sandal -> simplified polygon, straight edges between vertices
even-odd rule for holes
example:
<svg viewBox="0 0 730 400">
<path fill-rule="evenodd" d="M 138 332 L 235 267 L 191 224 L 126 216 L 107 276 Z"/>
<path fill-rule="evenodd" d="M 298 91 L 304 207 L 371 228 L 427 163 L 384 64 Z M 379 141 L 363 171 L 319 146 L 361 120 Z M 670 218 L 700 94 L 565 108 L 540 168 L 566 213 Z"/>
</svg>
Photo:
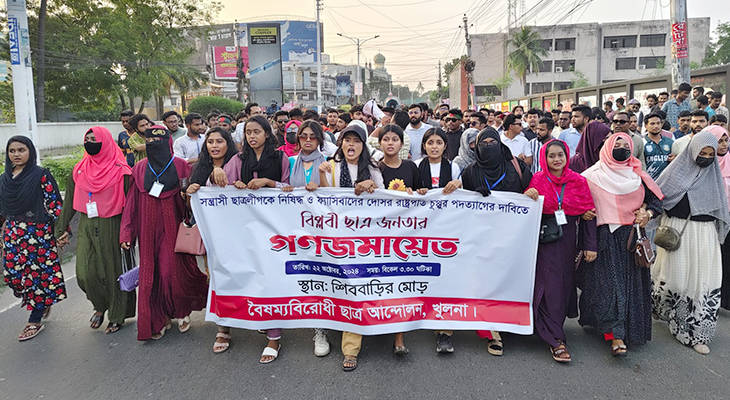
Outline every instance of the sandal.
<svg viewBox="0 0 730 400">
<path fill-rule="evenodd" d="M 167 330 L 172 329 L 172 324 L 169 323 L 165 326 L 164 326 L 160 332 L 152 335 L 151 338 L 154 340 L 158 340 L 162 338 L 166 332 Z"/>
<path fill-rule="evenodd" d="M 178 326 L 180 333 L 184 333 L 188 331 L 190 328 L 191 324 L 191 320 L 189 316 L 177 320 Z"/>
<path fill-rule="evenodd" d="M 231 335 L 227 333 L 221 332 L 217 332 L 216 336 L 216 340 L 213 347 L 213 352 L 217 354 L 224 352 L 228 349 L 230 345 Z M 217 340 L 222 339 L 222 342 Z"/>
<path fill-rule="evenodd" d="M 570 354 L 565 343 L 559 340 L 559 346 L 555 347 L 550 346 L 551 353 L 554 360 L 560 363 L 567 363 L 572 361 Z"/>
<path fill-rule="evenodd" d="M 44 324 L 38 324 L 28 323 L 25 327 L 22 332 L 19 336 L 19 341 L 24 341 L 29 340 L 37 336 L 40 332 L 44 330 Z"/>
<path fill-rule="evenodd" d="M 396 345 L 394 343 L 394 354 L 398 355 L 400 356 L 409 354 L 409 351 L 405 346 L 401 345 L 402 346 Z"/>
<path fill-rule="evenodd" d="M 615 357 L 622 356 L 626 356 L 627 354 L 627 348 L 625 344 L 620 344 L 622 345 L 616 345 L 611 347 L 611 355 Z"/>
<path fill-rule="evenodd" d="M 98 329 L 103 324 L 104 320 L 104 315 L 97 315 L 96 313 L 91 317 L 90 322 L 91 322 L 90 327 L 93 329 Z"/>
<path fill-rule="evenodd" d="M 496 356 L 502 356 L 503 354 L 503 344 L 501 340 L 499 339 L 493 339 L 488 341 L 488 349 L 489 354 Z"/>
<path fill-rule="evenodd" d="M 42 319 L 47 320 L 49 318 L 51 310 L 51 306 L 49 306 L 45 308 L 43 314 Z"/>
<path fill-rule="evenodd" d="M 281 347 L 280 343 L 276 349 L 267 346 L 264 349 L 261 356 L 260 361 L 261 364 L 267 364 L 272 362 L 277 359 Z M 264 361 L 264 357 L 272 357 L 272 358 L 265 360 Z"/>
<path fill-rule="evenodd" d="M 345 356 L 342 365 L 342 369 L 346 372 L 350 372 L 356 369 L 358 361 L 357 362 L 357 357 L 349 356 Z"/>
<path fill-rule="evenodd" d="M 110 322 L 107 327 L 105 331 L 106 334 L 115 333 L 120 330 L 123 325 L 124 324 L 112 323 Z"/>
</svg>

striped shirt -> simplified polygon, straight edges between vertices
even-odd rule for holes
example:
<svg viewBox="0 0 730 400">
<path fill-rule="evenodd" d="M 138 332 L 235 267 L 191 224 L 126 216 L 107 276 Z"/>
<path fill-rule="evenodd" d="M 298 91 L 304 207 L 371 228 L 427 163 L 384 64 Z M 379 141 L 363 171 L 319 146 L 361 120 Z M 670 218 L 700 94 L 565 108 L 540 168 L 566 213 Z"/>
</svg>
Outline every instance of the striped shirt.
<svg viewBox="0 0 730 400">
<path fill-rule="evenodd" d="M 535 138 L 531 140 L 530 139 L 529 144 L 532 151 L 532 155 L 533 159 L 532 164 L 530 167 L 532 174 L 534 174 L 542 170 L 539 163 L 540 151 L 543 145 L 544 144 L 537 139 L 539 138 Z"/>
</svg>

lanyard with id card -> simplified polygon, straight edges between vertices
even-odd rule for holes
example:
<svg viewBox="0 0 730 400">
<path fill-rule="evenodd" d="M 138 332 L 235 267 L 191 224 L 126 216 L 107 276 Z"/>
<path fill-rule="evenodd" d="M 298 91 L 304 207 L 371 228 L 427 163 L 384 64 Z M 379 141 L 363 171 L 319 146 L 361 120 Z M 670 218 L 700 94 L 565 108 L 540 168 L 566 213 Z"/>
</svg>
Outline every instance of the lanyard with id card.
<svg viewBox="0 0 730 400">
<path fill-rule="evenodd" d="M 164 169 L 158 174 L 154 170 L 148 162 L 148 166 L 151 172 L 155 175 L 156 179 L 151 188 L 149 194 L 154 197 L 159 198 L 160 194 L 161 194 L 165 184 L 159 183 L 159 179 L 169 167 L 173 161 L 174 157 L 172 157 Z"/>
<path fill-rule="evenodd" d="M 91 219 L 91 218 L 95 218 L 99 216 L 98 212 L 97 203 L 94 201 L 92 201 L 92 194 L 93 193 L 89 192 L 89 200 L 87 204 L 86 205 L 87 217 Z"/>
<path fill-rule="evenodd" d="M 562 204 L 564 196 L 565 188 L 567 183 L 564 183 L 559 194 L 556 189 L 556 194 L 558 202 L 558 209 L 555 213 L 556 220 L 559 225 L 567 225 L 567 218 L 565 213 L 562 208 Z M 552 183 L 552 182 L 548 176 L 548 180 Z"/>
</svg>

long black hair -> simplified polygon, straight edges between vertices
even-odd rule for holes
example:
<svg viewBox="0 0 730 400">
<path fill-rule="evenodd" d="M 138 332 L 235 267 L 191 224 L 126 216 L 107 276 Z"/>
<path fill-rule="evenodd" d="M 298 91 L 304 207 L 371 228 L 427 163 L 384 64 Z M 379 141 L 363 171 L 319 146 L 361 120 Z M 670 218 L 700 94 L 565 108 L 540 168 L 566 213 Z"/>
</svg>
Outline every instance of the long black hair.
<svg viewBox="0 0 730 400">
<path fill-rule="evenodd" d="M 305 121 L 299 126 L 298 131 L 300 133 L 306 128 L 310 128 L 316 137 L 319 145 L 320 151 L 324 151 L 324 143 L 325 141 L 324 136 L 324 132 L 321 124 L 313 119 Z M 301 150 L 301 143 L 299 138 L 297 138 L 297 144 Z"/>
<path fill-rule="evenodd" d="M 366 143 L 362 141 L 362 139 L 355 131 L 350 131 L 340 136 L 338 149 L 334 156 L 334 160 L 337 162 L 347 162 L 344 155 L 342 148 L 345 136 L 351 135 L 361 141 L 363 145 L 362 151 L 358 159 L 358 175 L 354 183 L 355 184 L 371 179 L 369 167 L 377 168 L 377 166 L 372 158 Z"/>
<path fill-rule="evenodd" d="M 212 156 L 211 157 L 207 148 L 207 141 L 212 133 L 218 133 L 227 142 L 227 150 L 224 156 L 224 165 L 238 152 L 237 147 L 230 133 L 222 128 L 218 127 L 214 127 L 207 132 L 205 136 L 205 142 L 203 147 L 200 152 L 198 160 L 193 167 L 190 182 L 205 186 L 208 179 L 214 168 Z"/>
<path fill-rule="evenodd" d="M 427 158 L 428 158 L 426 150 L 426 145 L 428 138 L 434 135 L 439 136 L 443 141 L 445 146 L 442 155 L 442 159 L 449 161 L 448 160 L 448 142 L 447 137 L 445 133 L 442 129 L 438 128 L 429 128 L 424 134 L 421 145 L 421 153 Z"/>
<path fill-rule="evenodd" d="M 261 115 L 254 115 L 247 120 L 246 125 L 252 122 L 259 124 L 265 132 L 266 137 L 262 154 L 262 157 L 276 153 L 278 143 L 273 133 L 272 128 L 267 118 Z M 242 142 L 242 149 L 239 155 L 239 157 L 243 160 L 250 156 L 255 157 L 255 153 L 248 143 L 245 133 Z"/>
</svg>

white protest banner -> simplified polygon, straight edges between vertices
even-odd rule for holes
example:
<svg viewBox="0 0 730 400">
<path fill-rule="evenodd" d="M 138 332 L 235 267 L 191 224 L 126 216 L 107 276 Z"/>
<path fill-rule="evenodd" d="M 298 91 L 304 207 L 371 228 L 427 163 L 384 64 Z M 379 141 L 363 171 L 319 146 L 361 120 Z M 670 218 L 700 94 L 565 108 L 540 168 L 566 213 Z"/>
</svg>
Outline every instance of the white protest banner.
<svg viewBox="0 0 730 400">
<path fill-rule="evenodd" d="M 276 189 L 239 190 L 230 186 L 226 188 L 202 187 L 190 201 L 206 248 L 211 276 L 206 319 L 222 325 L 250 329 L 285 328 L 326 328 L 366 334 L 381 334 L 419 329 L 492 330 L 531 335 L 533 328 L 532 299 L 542 200 L 536 202 L 521 194 L 495 192 L 489 197 L 462 190 L 444 196 L 439 190 L 431 190 L 424 196 L 389 190 L 356 196 L 353 189 L 321 188 L 311 193 L 301 188 L 289 193 Z"/>
</svg>

